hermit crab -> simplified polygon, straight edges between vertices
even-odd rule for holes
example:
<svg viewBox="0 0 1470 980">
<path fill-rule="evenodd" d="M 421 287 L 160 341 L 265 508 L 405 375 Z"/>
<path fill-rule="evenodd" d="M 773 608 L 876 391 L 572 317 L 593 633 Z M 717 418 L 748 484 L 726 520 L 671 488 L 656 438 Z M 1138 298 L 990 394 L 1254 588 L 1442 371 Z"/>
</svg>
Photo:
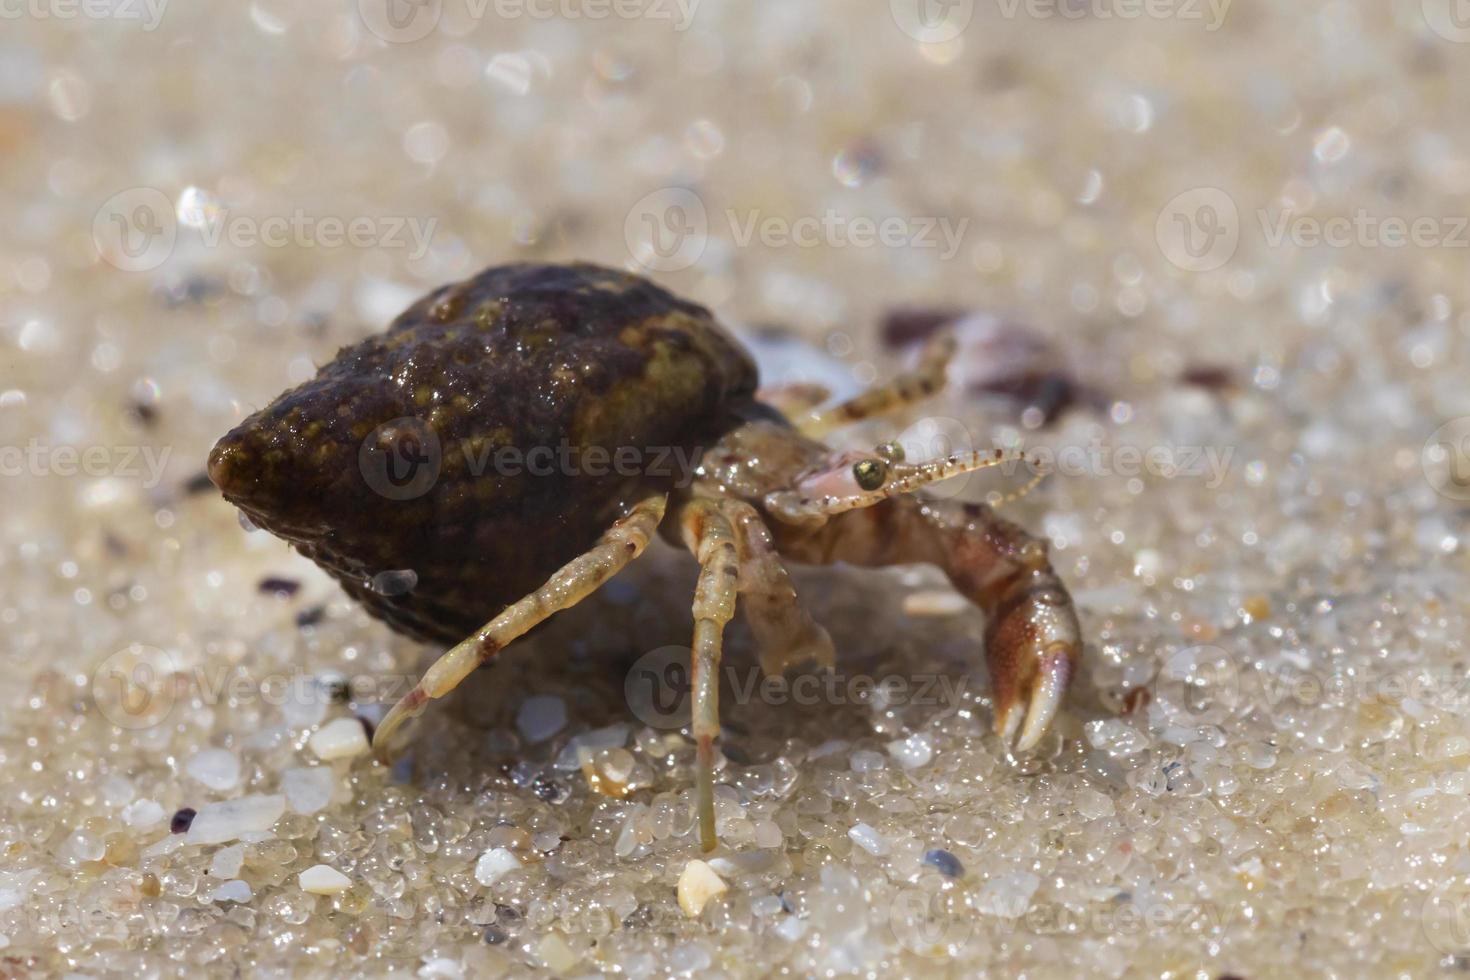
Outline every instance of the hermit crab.
<svg viewBox="0 0 1470 980">
<path fill-rule="evenodd" d="M 833 408 L 809 390 L 759 391 L 752 359 L 706 310 L 631 274 L 585 264 L 516 264 L 490 268 L 467 280 L 437 289 L 410 306 L 385 332 L 344 349 L 313 378 L 252 415 L 219 441 L 209 457 L 209 476 L 230 502 L 335 576 L 370 612 L 413 637 L 452 645 L 378 725 L 374 746 L 385 748 L 401 725 L 548 617 L 582 600 L 635 559 L 657 531 L 697 558 L 691 674 L 698 825 L 705 850 L 716 844 L 713 797 L 722 632 L 741 600 L 766 672 L 779 673 L 800 662 L 833 665 L 830 636 L 800 606 L 782 561 L 865 565 L 934 562 L 987 617 L 986 655 L 993 687 L 996 732 L 1019 751 L 1036 745 L 1056 713 L 1081 652 L 1079 629 L 1071 598 L 1049 563 L 1045 543 L 983 505 L 928 498 L 917 492 L 927 484 L 1015 458 L 1001 451 L 968 452 L 932 461 L 908 462 L 895 444 L 864 452 L 834 452 L 818 439 L 834 427 L 898 409 L 939 389 L 953 344 L 940 337 L 911 372 Z M 687 473 L 650 464 L 673 449 L 694 462 Z"/>
</svg>

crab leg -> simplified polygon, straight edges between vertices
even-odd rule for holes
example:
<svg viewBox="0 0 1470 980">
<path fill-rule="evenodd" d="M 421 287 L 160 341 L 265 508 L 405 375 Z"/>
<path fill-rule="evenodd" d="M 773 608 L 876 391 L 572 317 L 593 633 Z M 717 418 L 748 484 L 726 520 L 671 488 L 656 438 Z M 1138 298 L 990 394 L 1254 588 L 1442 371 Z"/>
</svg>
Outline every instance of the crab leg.
<svg viewBox="0 0 1470 980">
<path fill-rule="evenodd" d="M 1025 464 L 1033 469 L 1033 476 L 1027 484 L 1003 498 L 1003 502 L 1022 496 L 1036 485 L 1045 474 L 1039 462 L 1018 451 L 996 449 L 968 451 L 920 464 L 907 464 L 884 457 L 881 453 L 840 453 L 800 476 L 794 488 L 768 493 L 764 500 L 765 508 L 782 521 L 790 523 L 819 523 L 827 518 L 852 510 L 871 506 L 882 500 L 915 491 L 929 484 L 989 467 Z M 875 482 L 866 487 L 860 481 L 870 474 Z"/>
<path fill-rule="evenodd" d="M 829 669 L 835 664 L 835 652 L 828 632 L 815 622 L 798 600 L 788 574 L 775 549 L 770 532 L 756 508 L 742 500 L 730 499 L 721 506 L 733 526 L 740 557 L 740 592 L 743 611 L 759 646 L 762 670 L 766 675 L 779 675 L 792 666 L 807 662 Z"/>
<path fill-rule="evenodd" d="M 845 514 L 816 529 L 792 527 L 790 542 L 782 539 L 782 551 L 800 560 L 823 562 L 839 560 L 867 566 L 935 562 L 943 568 L 953 585 L 987 614 L 986 653 L 995 701 L 995 731 L 1007 745 L 1021 752 L 1036 746 L 1057 712 L 1081 653 L 1080 630 L 1071 598 L 1048 561 L 1045 542 L 999 516 L 987 505 L 901 496 L 888 499 L 864 510 Z"/>
<path fill-rule="evenodd" d="M 678 513 L 681 537 L 701 566 L 693 604 L 694 634 L 691 657 L 692 727 L 697 749 L 696 802 L 701 844 L 706 852 L 716 847 L 713 793 L 714 769 L 714 740 L 719 734 L 718 694 L 723 629 L 735 612 L 739 572 L 738 555 L 732 526 L 715 500 L 694 498 L 682 505 Z"/>
<path fill-rule="evenodd" d="M 828 399 L 832 393 L 824 386 L 816 383 L 795 382 L 785 384 L 759 388 L 755 396 L 757 400 L 775 409 L 787 418 L 810 413 Z"/>
<path fill-rule="evenodd" d="M 942 332 L 934 336 L 923 348 L 919 362 L 914 369 L 899 375 L 886 384 L 871 389 L 831 408 L 814 410 L 794 423 L 805 436 L 818 437 L 838 427 L 872 417 L 890 413 L 937 393 L 946 384 L 947 366 L 955 353 L 956 343 L 953 334 Z"/>
<path fill-rule="evenodd" d="M 443 654 L 420 679 L 415 687 L 390 710 L 376 730 L 373 743 L 380 755 L 387 755 L 394 733 L 408 720 L 421 714 L 429 700 L 443 697 L 457 686 L 470 672 L 496 655 L 505 646 L 557 612 L 576 604 L 601 586 L 641 553 L 661 522 L 668 497 L 661 493 L 638 500 L 626 515 L 617 520 L 590 549 L 555 572 L 542 587 L 509 606 L 484 627 Z"/>
</svg>

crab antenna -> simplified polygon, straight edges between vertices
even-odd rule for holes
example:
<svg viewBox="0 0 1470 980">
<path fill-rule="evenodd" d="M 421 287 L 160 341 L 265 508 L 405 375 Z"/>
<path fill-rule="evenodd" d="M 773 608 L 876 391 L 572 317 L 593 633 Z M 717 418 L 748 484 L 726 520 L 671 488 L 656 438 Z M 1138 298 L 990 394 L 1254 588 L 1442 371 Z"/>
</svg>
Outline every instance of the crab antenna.
<svg viewBox="0 0 1470 980">
<path fill-rule="evenodd" d="M 1001 449 L 967 451 L 924 463 L 908 464 L 885 456 L 886 447 L 882 447 L 874 454 L 841 454 L 829 463 L 802 476 L 794 488 L 772 492 L 764 500 L 767 509 L 778 518 L 793 523 L 819 522 L 831 516 L 872 505 L 893 496 L 913 492 L 929 484 L 990 467 L 1024 464 L 1036 471 L 1026 485 L 1002 498 L 1000 503 L 1010 502 L 1029 492 L 1047 474 L 1041 460 L 1022 451 Z"/>
</svg>

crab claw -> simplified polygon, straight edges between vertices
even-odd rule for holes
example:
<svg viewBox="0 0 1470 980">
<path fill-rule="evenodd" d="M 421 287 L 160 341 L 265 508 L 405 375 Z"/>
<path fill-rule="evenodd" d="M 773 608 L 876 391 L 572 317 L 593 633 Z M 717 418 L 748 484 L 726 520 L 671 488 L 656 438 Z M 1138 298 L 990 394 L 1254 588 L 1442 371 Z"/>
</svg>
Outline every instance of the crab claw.
<svg viewBox="0 0 1470 980">
<path fill-rule="evenodd" d="M 1008 748 L 1024 752 L 1036 746 L 1056 715 L 1080 656 L 1080 633 L 1074 609 L 1064 589 L 1048 566 L 1017 576 L 993 610 L 986 633 L 987 657 L 995 703 L 995 731 Z"/>
</svg>

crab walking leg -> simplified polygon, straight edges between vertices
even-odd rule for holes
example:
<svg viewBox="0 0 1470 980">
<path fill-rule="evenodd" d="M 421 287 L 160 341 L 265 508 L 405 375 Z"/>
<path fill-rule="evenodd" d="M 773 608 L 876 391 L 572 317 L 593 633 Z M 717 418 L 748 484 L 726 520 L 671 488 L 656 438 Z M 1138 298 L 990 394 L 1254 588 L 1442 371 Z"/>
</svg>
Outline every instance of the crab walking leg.
<svg viewBox="0 0 1470 980">
<path fill-rule="evenodd" d="M 788 418 L 810 413 L 830 397 L 831 393 L 825 386 L 816 383 L 794 382 L 792 383 L 759 388 L 755 393 L 756 400 L 769 406 Z"/>
<path fill-rule="evenodd" d="M 947 367 L 955 352 L 956 342 L 952 333 L 941 332 L 926 344 L 914 369 L 899 375 L 892 380 L 831 408 L 812 411 L 795 423 L 800 432 L 810 437 L 820 436 L 835 428 L 865 419 L 890 413 L 933 395 L 945 387 Z"/>
<path fill-rule="evenodd" d="M 793 527 L 789 533 L 802 539 L 782 546 L 783 552 L 804 560 L 826 562 L 839 560 L 866 566 L 931 562 L 939 564 L 956 588 L 986 613 L 986 653 L 995 700 L 995 730 L 1006 744 L 1021 752 L 1036 746 L 1056 714 L 1081 654 L 1081 634 L 1072 600 L 1048 561 L 1046 544 L 984 505 L 896 496 L 864 510 L 847 513 L 816 529 Z"/>
<path fill-rule="evenodd" d="M 835 665 L 835 652 L 828 632 L 815 622 L 798 600 L 795 590 L 775 548 L 771 534 L 756 508 L 742 500 L 730 499 L 721 505 L 734 528 L 740 559 L 740 592 L 744 613 L 759 647 L 763 674 L 779 676 L 792 666 L 808 661 L 830 670 Z"/>
<path fill-rule="evenodd" d="M 394 732 L 410 719 L 422 713 L 429 700 L 443 697 L 457 686 L 470 672 L 496 655 L 504 647 L 558 611 L 571 607 L 599 588 L 642 552 L 663 518 L 668 495 L 661 493 L 641 499 L 610 527 L 590 549 L 555 572 L 542 587 L 509 606 L 477 632 L 442 655 L 420 679 L 415 687 L 391 709 L 377 729 L 373 742 L 380 755 L 388 752 Z"/>
<path fill-rule="evenodd" d="M 719 734 L 718 693 L 723 630 L 735 612 L 739 573 L 739 563 L 733 528 L 715 500 L 692 498 L 679 509 L 679 528 L 683 541 L 701 565 L 693 606 L 694 632 L 691 657 L 692 725 L 697 747 L 696 802 L 701 844 L 706 852 L 716 847 L 713 793 L 714 767 L 714 740 Z"/>
</svg>

